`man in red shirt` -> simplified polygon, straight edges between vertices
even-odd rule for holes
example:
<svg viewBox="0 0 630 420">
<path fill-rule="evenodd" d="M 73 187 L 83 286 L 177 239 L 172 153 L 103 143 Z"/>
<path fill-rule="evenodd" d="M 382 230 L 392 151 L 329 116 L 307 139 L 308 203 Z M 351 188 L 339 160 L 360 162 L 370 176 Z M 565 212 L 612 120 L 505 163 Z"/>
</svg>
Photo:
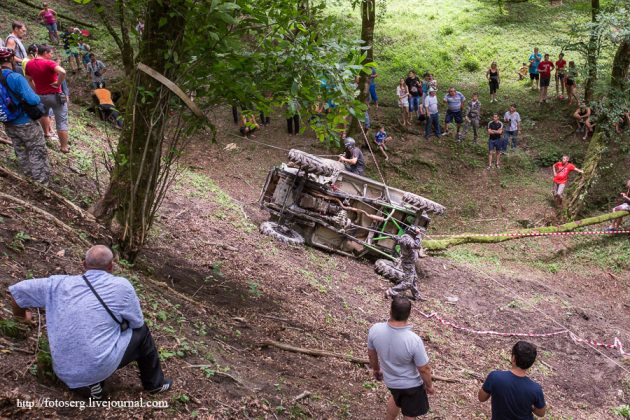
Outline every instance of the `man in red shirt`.
<svg viewBox="0 0 630 420">
<path fill-rule="evenodd" d="M 560 100 L 564 100 L 565 88 L 565 70 L 567 62 L 564 59 L 564 54 L 560 52 L 558 59 L 555 63 L 555 70 L 556 94 Z M 561 87 L 562 94 L 559 95 Z"/>
<path fill-rule="evenodd" d="M 53 133 L 50 120 L 48 116 L 49 110 L 52 109 L 55 117 L 56 127 L 60 143 L 60 151 L 64 153 L 69 153 L 68 124 L 68 114 L 67 97 L 62 91 L 62 84 L 66 76 L 66 71 L 56 62 L 52 58 L 52 48 L 47 45 L 39 45 L 37 57 L 28 61 L 25 71 L 25 74 L 34 85 L 35 91 L 40 97 L 42 102 L 46 109 L 46 116 L 40 119 L 46 138 L 51 137 Z"/>
<path fill-rule="evenodd" d="M 559 205 L 562 204 L 562 195 L 569 177 L 570 172 L 575 171 L 581 174 L 584 172 L 568 161 L 571 159 L 566 155 L 564 155 L 561 162 L 555 163 L 552 168 L 554 176 L 553 181 L 553 194 L 557 204 Z"/>
<path fill-rule="evenodd" d="M 540 88 L 541 86 L 540 95 L 540 103 L 546 102 L 547 98 L 547 91 L 550 83 L 551 73 L 555 67 L 553 63 L 549 59 L 549 54 L 544 54 L 544 60 L 539 63 L 538 67 L 538 71 L 540 75 Z"/>
</svg>

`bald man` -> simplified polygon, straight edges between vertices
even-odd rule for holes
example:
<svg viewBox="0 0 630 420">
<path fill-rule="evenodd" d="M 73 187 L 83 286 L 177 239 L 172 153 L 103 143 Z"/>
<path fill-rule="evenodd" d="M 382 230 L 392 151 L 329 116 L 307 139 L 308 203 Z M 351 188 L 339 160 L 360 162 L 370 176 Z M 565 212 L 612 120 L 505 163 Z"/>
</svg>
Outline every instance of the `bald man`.
<svg viewBox="0 0 630 420">
<path fill-rule="evenodd" d="M 87 251 L 84 262 L 85 272 L 81 275 L 56 275 L 49 277 L 23 281 L 9 287 L 14 315 L 29 321 L 33 318 L 28 308 L 45 308 L 49 343 L 55 374 L 71 389 L 88 395 L 94 400 L 104 399 L 104 381 L 116 371 L 133 361 L 137 361 L 140 372 L 140 379 L 145 390 L 153 394 L 164 392 L 171 388 L 173 381 L 164 378 L 155 344 L 144 321 L 138 298 L 133 287 L 127 279 L 112 275 L 113 263 L 113 253 L 107 246 L 97 245 Z"/>
</svg>

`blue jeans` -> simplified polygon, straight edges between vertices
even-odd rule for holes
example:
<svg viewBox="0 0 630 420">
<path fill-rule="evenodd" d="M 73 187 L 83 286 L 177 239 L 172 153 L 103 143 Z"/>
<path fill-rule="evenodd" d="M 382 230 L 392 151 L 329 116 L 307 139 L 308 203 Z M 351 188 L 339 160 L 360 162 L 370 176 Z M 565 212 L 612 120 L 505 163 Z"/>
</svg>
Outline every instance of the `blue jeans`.
<svg viewBox="0 0 630 420">
<path fill-rule="evenodd" d="M 369 87 L 369 92 L 372 102 L 376 103 L 377 101 L 378 103 L 378 97 L 376 91 L 376 84 L 370 84 Z"/>
<path fill-rule="evenodd" d="M 409 111 L 412 112 L 416 112 L 419 110 L 419 106 L 421 97 L 419 96 L 409 96 Z"/>
<path fill-rule="evenodd" d="M 512 149 L 516 149 L 518 141 L 517 137 L 518 131 L 505 131 L 504 138 L 504 150 L 507 150 L 508 147 L 510 142 L 510 136 L 512 139 Z"/>
<path fill-rule="evenodd" d="M 431 126 L 433 126 L 436 136 L 439 137 L 441 136 L 441 130 L 439 120 L 439 113 L 434 113 L 436 114 L 430 114 L 429 119 L 427 119 L 425 126 L 425 137 L 429 137 Z"/>
</svg>

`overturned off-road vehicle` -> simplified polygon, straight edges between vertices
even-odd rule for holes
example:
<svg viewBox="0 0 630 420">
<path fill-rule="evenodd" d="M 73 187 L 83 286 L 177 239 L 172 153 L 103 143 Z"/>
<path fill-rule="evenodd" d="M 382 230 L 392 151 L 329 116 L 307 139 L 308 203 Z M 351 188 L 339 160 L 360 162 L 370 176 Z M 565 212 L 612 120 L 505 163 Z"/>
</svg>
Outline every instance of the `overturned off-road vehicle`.
<svg viewBox="0 0 630 420">
<path fill-rule="evenodd" d="M 264 184 L 259 201 L 261 207 L 270 212 L 272 218 L 260 226 L 261 232 L 285 243 L 298 245 L 306 243 L 311 246 L 353 257 L 366 257 L 376 260 L 375 271 L 393 281 L 401 280 L 402 274 L 396 264 L 400 249 L 393 237 L 403 234 L 406 227 L 414 225 L 427 228 L 430 221 L 429 214 L 441 214 L 446 210 L 442 205 L 417 195 L 397 189 L 363 176 L 347 171 L 342 163 L 308 154 L 293 148 L 288 155 L 289 163 L 271 169 Z"/>
</svg>

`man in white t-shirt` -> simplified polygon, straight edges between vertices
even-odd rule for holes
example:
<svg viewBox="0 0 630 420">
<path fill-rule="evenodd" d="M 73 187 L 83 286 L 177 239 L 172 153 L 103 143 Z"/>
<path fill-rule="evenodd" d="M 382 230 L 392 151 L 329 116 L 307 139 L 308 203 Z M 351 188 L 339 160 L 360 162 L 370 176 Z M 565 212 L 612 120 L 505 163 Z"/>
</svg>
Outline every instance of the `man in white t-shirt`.
<svg viewBox="0 0 630 420">
<path fill-rule="evenodd" d="M 391 394 L 387 404 L 387 419 L 395 419 L 401 410 L 404 418 L 413 418 L 426 414 L 429 410 L 428 395 L 435 395 L 432 380 L 431 369 L 428 356 L 421 338 L 412 331 L 412 326 L 408 321 L 411 309 L 411 302 L 405 297 L 395 296 L 391 302 L 390 318 L 387 322 L 377 323 L 370 328 L 368 336 L 368 355 L 375 380 L 384 381 Z"/>
<path fill-rule="evenodd" d="M 511 137 L 512 141 L 512 150 L 516 149 L 517 145 L 517 137 L 521 128 L 521 119 L 520 115 L 516 110 L 516 104 L 511 104 L 509 110 L 510 111 L 505 112 L 504 117 L 505 126 L 504 137 L 503 152 L 507 151 Z"/>
<path fill-rule="evenodd" d="M 423 105 L 425 109 L 425 113 L 427 116 L 427 120 L 425 126 L 425 139 L 428 139 L 432 128 L 432 126 L 438 140 L 441 136 L 441 130 L 439 120 L 438 104 L 439 102 L 434 88 L 430 88 L 428 91 L 428 96 L 424 100 Z"/>
</svg>

